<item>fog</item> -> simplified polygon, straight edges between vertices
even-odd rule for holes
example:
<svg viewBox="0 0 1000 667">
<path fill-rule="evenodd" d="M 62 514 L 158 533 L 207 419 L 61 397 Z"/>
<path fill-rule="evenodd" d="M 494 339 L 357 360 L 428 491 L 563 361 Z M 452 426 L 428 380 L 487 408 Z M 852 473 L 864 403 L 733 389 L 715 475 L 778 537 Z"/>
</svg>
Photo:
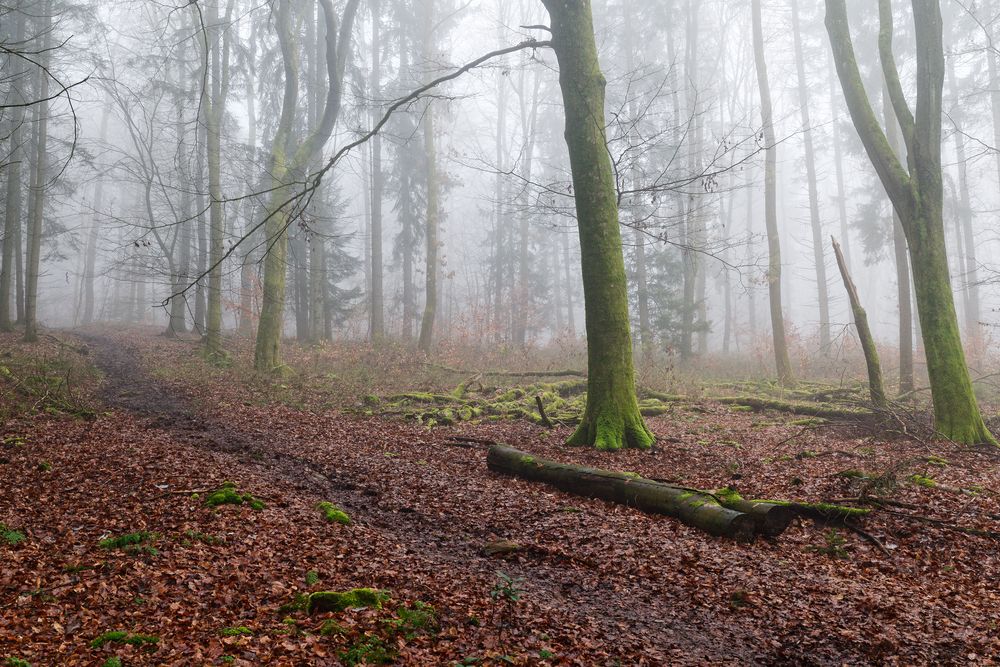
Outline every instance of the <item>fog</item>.
<svg viewBox="0 0 1000 667">
<path fill-rule="evenodd" d="M 334 2 L 332 15 L 343 69 L 336 109 L 329 109 L 323 2 L 64 2 L 6 2 L 0 10 L 4 65 L 0 88 L 0 198 L 4 203 L 4 299 L 11 321 L 24 322 L 33 216 L 41 216 L 36 319 L 44 327 L 73 327 L 97 322 L 154 325 L 172 333 L 205 332 L 212 307 L 210 273 L 218 266 L 222 334 L 255 335 L 260 322 L 266 256 L 287 269 L 280 315 L 282 334 L 305 341 L 386 339 L 417 345 L 427 301 L 428 213 L 437 221 L 432 348 L 446 342 L 474 346 L 543 347 L 585 336 L 581 261 L 556 59 L 551 48 L 524 43 L 550 38 L 544 5 L 533 0 Z M 750 1 L 657 2 L 594 0 L 594 27 L 607 86 L 606 129 L 616 178 L 633 338 L 651 356 L 743 355 L 767 360 L 771 344 L 764 186 L 766 149 L 774 149 L 783 315 L 794 354 L 838 358 L 856 351 L 851 313 L 829 241 L 838 238 L 878 342 L 898 346 L 900 310 L 892 206 L 855 130 L 834 65 L 821 2 L 762 1 L 763 46 L 773 107 L 773 145 L 766 140 L 754 60 Z M 965 346 L 975 354 L 990 347 L 997 322 L 996 269 L 1000 108 L 994 42 L 996 16 L 988 3 L 942 2 L 946 71 L 941 135 L 945 229 L 951 282 Z M 875 114 L 885 123 L 876 2 L 850 2 L 850 26 L 860 70 Z M 894 51 L 904 95 L 915 105 L 917 51 L 910 3 L 896 2 Z M 317 136 L 321 143 L 297 173 L 275 174 L 275 152 L 291 154 Z M 524 48 L 494 57 L 390 110 L 395 101 L 485 55 L 520 44 Z M 289 57 L 298 71 L 292 109 L 286 108 Z M 284 204 L 277 234 L 264 223 L 274 220 L 275 192 Z M 324 113 L 335 117 L 328 139 L 320 132 Z M 284 59 L 279 37 L 282 19 L 289 25 Z"/>
</svg>

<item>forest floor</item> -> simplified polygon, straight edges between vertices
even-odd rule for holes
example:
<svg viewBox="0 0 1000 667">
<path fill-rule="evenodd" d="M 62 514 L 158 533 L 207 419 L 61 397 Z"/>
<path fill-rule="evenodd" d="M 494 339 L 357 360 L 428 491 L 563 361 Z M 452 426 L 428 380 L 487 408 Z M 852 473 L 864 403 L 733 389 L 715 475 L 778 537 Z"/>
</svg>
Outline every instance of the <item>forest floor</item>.
<svg viewBox="0 0 1000 667">
<path fill-rule="evenodd" d="M 997 538 L 958 531 L 957 527 L 1000 532 L 1000 453 L 896 435 L 870 426 L 816 421 L 773 411 L 753 412 L 708 401 L 681 402 L 647 422 L 659 439 L 654 450 L 610 453 L 567 447 L 568 426 L 546 429 L 522 419 L 437 426 L 358 413 L 359 395 L 331 400 L 316 388 L 344 381 L 315 371 L 311 383 L 250 378 L 242 355 L 224 369 L 201 360 L 192 342 L 160 339 L 146 331 L 114 332 L 95 330 L 53 336 L 31 349 L 12 335 L 0 336 L 0 655 L 7 665 L 313 665 L 398 663 L 415 665 L 994 664 L 1000 660 L 1000 561 Z M 878 544 L 852 532 L 802 520 L 776 539 L 744 544 L 709 536 L 672 520 L 488 472 L 484 446 L 454 446 L 455 436 L 506 443 L 547 458 L 639 473 L 704 489 L 735 485 L 747 497 L 824 501 L 859 496 L 859 486 L 899 504 L 878 509 L 863 523 Z M 351 604 L 341 612 L 310 614 L 295 606 L 305 592 L 379 588 L 378 605 Z M 228 481 L 247 502 L 212 506 L 205 502 Z M 331 502 L 349 514 L 350 525 L 328 521 L 316 505 Z M 517 542 L 518 549 L 487 555 L 498 540 Z"/>
</svg>

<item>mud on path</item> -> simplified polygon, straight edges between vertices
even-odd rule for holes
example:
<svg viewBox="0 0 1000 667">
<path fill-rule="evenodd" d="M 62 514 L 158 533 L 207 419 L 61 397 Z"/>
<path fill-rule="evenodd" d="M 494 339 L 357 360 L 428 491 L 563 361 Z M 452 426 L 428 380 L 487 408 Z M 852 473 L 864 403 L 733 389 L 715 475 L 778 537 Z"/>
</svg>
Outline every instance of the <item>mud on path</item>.
<svg viewBox="0 0 1000 667">
<path fill-rule="evenodd" d="M 533 544 L 517 534 L 516 522 L 547 523 L 580 523 L 575 518 L 587 501 L 497 478 L 486 470 L 482 452 L 452 448 L 430 441 L 428 432 L 391 426 L 372 451 L 372 423 L 330 414 L 323 419 L 337 421 L 334 438 L 315 415 L 296 415 L 307 422 L 295 434 L 281 428 L 285 411 L 272 422 L 243 429 L 226 419 L 226 413 L 198 414 L 191 401 L 147 372 L 135 349 L 115 338 L 91 334 L 84 336 L 106 378 L 101 397 L 108 407 L 141 417 L 147 427 L 200 450 L 224 454 L 231 460 L 230 477 L 266 476 L 302 497 L 306 505 L 332 498 L 349 513 L 356 526 L 378 533 L 380 542 L 392 545 L 387 554 L 374 549 L 368 555 L 374 567 L 364 568 L 367 576 L 383 568 L 377 585 L 434 602 L 465 635 L 477 603 L 462 611 L 459 600 L 486 596 L 496 581 L 496 570 L 522 579 L 525 603 L 515 634 L 541 635 L 557 646 L 555 664 L 703 664 L 707 662 L 771 662 L 776 657 L 757 643 L 753 633 L 728 619 L 714 619 L 656 583 L 652 578 L 614 570 L 596 571 L 592 557 L 575 555 L 572 550 Z M 461 474 L 446 472 L 443 482 L 431 483 L 404 470 L 386 468 L 386 448 L 407 451 L 425 469 L 433 456 L 448 468 L 461 468 Z M 503 507 L 503 498 L 489 496 L 506 485 L 514 495 L 529 489 L 535 516 L 514 518 Z M 483 556 L 482 546 L 498 537 L 518 539 L 529 547 L 502 560 Z M 472 651 L 476 633 L 489 646 L 493 630 L 485 629 L 457 641 L 463 653 Z M 620 510 L 598 504 L 596 515 Z M 351 442 L 364 444 L 355 451 Z M 402 558 L 393 563 L 393 551 Z"/>
</svg>

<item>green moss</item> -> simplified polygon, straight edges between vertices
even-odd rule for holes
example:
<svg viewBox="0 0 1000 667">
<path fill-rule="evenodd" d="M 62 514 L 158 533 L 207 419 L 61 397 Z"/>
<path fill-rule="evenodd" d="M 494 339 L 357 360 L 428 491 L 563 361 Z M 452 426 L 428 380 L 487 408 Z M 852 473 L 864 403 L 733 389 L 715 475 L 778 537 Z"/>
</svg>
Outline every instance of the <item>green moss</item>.
<svg viewBox="0 0 1000 667">
<path fill-rule="evenodd" d="M 322 514 L 325 520 L 345 525 L 350 525 L 351 521 L 350 516 L 335 504 L 324 501 L 317 504 L 317 508 Z"/>
<path fill-rule="evenodd" d="M 535 461 L 534 457 L 527 455 L 520 457 L 520 462 L 523 464 L 531 464 L 535 462 Z"/>
<path fill-rule="evenodd" d="M 741 405 L 730 405 L 730 411 L 739 412 L 752 412 L 753 408 L 749 406 Z"/>
<path fill-rule="evenodd" d="M 399 634 L 409 641 L 413 640 L 417 636 L 424 633 L 436 633 L 439 626 L 435 608 L 430 604 L 420 601 L 416 601 L 409 607 L 401 605 L 396 609 L 396 618 L 385 621 L 386 626 L 394 633 Z"/>
<path fill-rule="evenodd" d="M 390 598 L 389 592 L 370 588 L 357 588 L 346 591 L 327 591 L 312 593 L 307 597 L 306 609 L 310 614 L 320 612 L 340 612 L 350 608 L 370 608 L 381 609 L 384 602 Z"/>
<path fill-rule="evenodd" d="M 5 659 L 4 664 L 8 667 L 31 667 L 31 663 L 26 660 L 17 657 L 11 656 Z"/>
<path fill-rule="evenodd" d="M 16 546 L 27 539 L 25 534 L 21 531 L 10 528 L 4 524 L 0 522 L 0 540 L 10 546 Z"/>
<path fill-rule="evenodd" d="M 146 531 L 140 531 L 132 533 L 126 534 L 114 537 L 109 537 L 98 542 L 99 548 L 106 550 L 120 550 L 130 555 L 146 554 L 156 556 L 159 552 L 152 544 L 159 538 L 158 534 Z"/>
<path fill-rule="evenodd" d="M 217 545 L 226 543 L 224 539 L 208 534 L 193 530 L 187 530 L 184 534 L 188 541 L 193 542 L 200 542 L 207 545 Z"/>
<path fill-rule="evenodd" d="M 788 423 L 792 425 L 808 427 L 809 426 L 816 426 L 824 424 L 828 422 L 828 420 L 821 418 L 803 418 L 801 419 L 797 419 Z"/>
<path fill-rule="evenodd" d="M 951 463 L 946 459 L 940 457 L 932 455 L 927 457 L 925 459 L 928 464 L 940 467 L 947 467 Z"/>
<path fill-rule="evenodd" d="M 224 637 L 230 637 L 249 636 L 253 635 L 253 631 L 246 626 L 234 626 L 224 628 L 219 631 L 219 634 Z"/>
<path fill-rule="evenodd" d="M 348 629 L 343 626 L 332 619 L 328 619 L 319 627 L 319 634 L 323 636 L 342 635 L 349 633 Z"/>
<path fill-rule="evenodd" d="M 939 484 L 931 477 L 918 474 L 914 474 L 910 477 L 910 481 L 919 486 L 927 488 L 934 488 Z"/>
<path fill-rule="evenodd" d="M 846 469 L 848 470 L 839 471 L 835 476 L 845 478 L 852 479 L 868 479 L 869 475 L 863 471 L 852 469 Z"/>
<path fill-rule="evenodd" d="M 114 643 L 130 645 L 139 647 L 147 645 L 153 645 L 159 643 L 160 638 L 156 636 L 137 634 L 132 634 L 122 631 L 110 631 L 102 634 L 92 640 L 90 644 L 91 648 L 100 648 L 109 643 Z"/>
<path fill-rule="evenodd" d="M 124 667 L 121 659 L 116 656 L 109 657 L 103 664 L 102 667 Z"/>
<path fill-rule="evenodd" d="M 311 587 L 315 585 L 320 581 L 320 577 L 318 572 L 314 570 L 311 570 L 306 573 L 305 578 L 305 582 L 307 586 Z"/>
<path fill-rule="evenodd" d="M 340 659 L 346 667 L 354 667 L 358 665 L 376 665 L 389 664 L 395 661 L 396 651 L 385 639 L 372 635 L 359 640 L 346 649 L 337 654 Z"/>
<path fill-rule="evenodd" d="M 714 491 L 714 494 L 722 504 L 739 502 L 743 500 L 742 496 L 734 489 L 729 487 L 725 487 Z"/>
<path fill-rule="evenodd" d="M 264 503 L 250 494 L 243 494 L 239 493 L 235 484 L 227 481 L 222 486 L 208 494 L 205 499 L 205 504 L 210 507 L 217 507 L 223 505 L 241 505 L 245 503 L 253 509 L 257 511 L 264 509 Z"/>
</svg>

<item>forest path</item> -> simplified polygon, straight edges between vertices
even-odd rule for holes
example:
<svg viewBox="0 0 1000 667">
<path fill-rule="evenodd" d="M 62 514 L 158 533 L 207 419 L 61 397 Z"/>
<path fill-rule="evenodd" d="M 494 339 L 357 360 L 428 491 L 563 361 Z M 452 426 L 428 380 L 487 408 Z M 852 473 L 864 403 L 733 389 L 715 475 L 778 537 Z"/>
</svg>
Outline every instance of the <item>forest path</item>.
<svg viewBox="0 0 1000 667">
<path fill-rule="evenodd" d="M 575 654 L 561 655 L 570 664 L 777 664 L 783 661 L 760 644 L 755 629 L 731 615 L 717 616 L 687 602 L 689 591 L 674 588 L 655 574 L 670 562 L 637 569 L 628 534 L 610 535 L 616 551 L 595 562 L 593 554 L 575 554 L 570 536 L 576 524 L 588 531 L 603 513 L 624 511 L 497 476 L 487 471 L 482 451 L 454 448 L 428 441 L 427 431 L 400 434 L 398 426 L 378 424 L 385 433 L 373 433 L 373 422 L 348 417 L 300 415 L 294 428 L 286 426 L 286 412 L 265 421 L 226 413 L 243 409 L 231 406 L 205 414 L 194 408 L 192 401 L 145 369 L 139 352 L 118 338 L 91 333 L 80 335 L 91 346 L 97 366 L 107 375 L 100 397 L 110 408 L 131 412 L 152 428 L 197 450 L 226 455 L 228 479 L 268 477 L 308 506 L 332 498 L 349 513 L 356 525 L 374 533 L 368 574 L 378 576 L 381 585 L 432 601 L 459 614 L 458 606 L 441 601 L 442 586 L 459 599 L 487 596 L 499 570 L 523 579 L 524 599 L 518 620 L 525 633 L 536 632 L 576 644 Z M 483 556 L 482 545 L 499 536 L 515 540 L 528 548 L 500 559 Z M 637 532 L 648 519 L 638 515 Z M 379 553 L 378 544 L 388 545 L 386 552 Z M 798 656 L 808 664 L 825 664 Z"/>
</svg>

